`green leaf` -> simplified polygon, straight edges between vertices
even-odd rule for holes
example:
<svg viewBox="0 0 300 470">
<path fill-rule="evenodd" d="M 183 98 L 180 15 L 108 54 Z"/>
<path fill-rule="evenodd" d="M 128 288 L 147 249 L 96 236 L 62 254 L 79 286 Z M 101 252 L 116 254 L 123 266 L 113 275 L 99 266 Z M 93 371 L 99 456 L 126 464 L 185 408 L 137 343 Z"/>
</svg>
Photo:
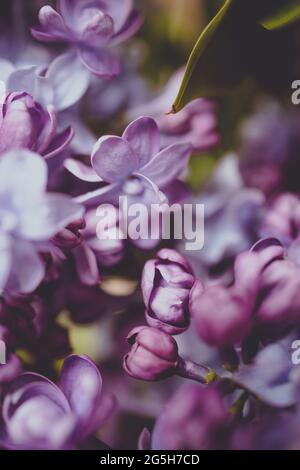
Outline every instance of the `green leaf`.
<svg viewBox="0 0 300 470">
<path fill-rule="evenodd" d="M 248 41 L 248 37 L 255 34 L 256 25 L 254 21 L 248 21 L 247 17 L 237 5 L 236 0 L 226 0 L 223 6 L 201 34 L 191 54 L 186 67 L 186 71 L 177 97 L 173 105 L 173 112 L 177 112 L 192 99 L 196 96 L 218 96 L 235 89 L 246 78 L 248 70 L 248 60 L 245 54 L 245 45 Z M 240 22 L 242 16 L 244 21 Z"/>
<path fill-rule="evenodd" d="M 286 38 L 283 33 L 284 42 L 281 48 L 279 31 L 285 31 L 279 29 L 300 17 L 300 9 L 299 0 L 229 0 L 225 0 L 223 6 L 204 30 L 196 43 L 188 61 L 184 77 L 176 99 L 171 110 L 175 113 L 181 109 L 191 100 L 197 97 L 213 97 L 222 96 L 236 90 L 247 78 L 256 79 L 261 83 L 268 85 L 274 80 L 275 86 L 287 84 L 287 78 L 290 71 L 286 58 L 290 55 L 286 46 Z M 277 51 L 278 58 L 273 54 Z"/>
<path fill-rule="evenodd" d="M 291 23 L 300 19 L 300 5 L 299 0 L 255 0 L 251 3 L 257 12 L 257 18 L 260 24 L 269 30 L 279 29 Z"/>
</svg>

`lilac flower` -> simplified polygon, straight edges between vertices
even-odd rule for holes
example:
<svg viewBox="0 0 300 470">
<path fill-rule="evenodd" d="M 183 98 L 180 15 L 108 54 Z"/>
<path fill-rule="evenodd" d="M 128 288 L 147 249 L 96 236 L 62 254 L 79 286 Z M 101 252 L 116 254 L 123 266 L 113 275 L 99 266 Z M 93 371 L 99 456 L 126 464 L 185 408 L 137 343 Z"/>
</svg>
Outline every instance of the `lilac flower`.
<svg viewBox="0 0 300 470">
<path fill-rule="evenodd" d="M 180 254 L 173 250 L 167 249 L 162 249 L 157 254 L 156 259 L 147 261 L 144 267 L 142 278 L 142 290 L 146 307 L 146 317 L 149 325 L 161 329 L 170 334 L 179 334 L 186 330 L 189 326 L 189 310 L 188 306 L 189 300 L 189 294 L 195 280 L 193 273 L 188 263 Z"/>
<path fill-rule="evenodd" d="M 20 92 L 7 94 L 2 106 L 0 118 L 0 152 L 22 148 L 26 148 L 36 152 L 48 159 L 55 156 L 60 153 L 68 146 L 74 135 L 72 128 L 69 126 L 61 133 L 57 134 L 57 117 L 54 109 L 50 106 L 46 109 L 39 105 L 29 94 Z"/>
<path fill-rule="evenodd" d="M 132 345 L 132 349 L 124 358 L 123 366 L 126 372 L 132 377 L 148 381 L 153 381 L 168 377 L 174 374 L 177 367 L 179 357 L 177 344 L 173 337 L 160 330 L 149 327 L 137 327 L 131 331 L 127 338 L 128 342 Z"/>
<path fill-rule="evenodd" d="M 64 42 L 73 46 L 81 63 L 91 72 L 102 78 L 110 78 L 117 75 L 120 71 L 119 60 L 111 53 L 111 48 L 125 41 L 137 32 L 141 25 L 141 17 L 133 8 L 133 0 L 92 0 L 88 2 L 84 0 L 58 0 L 58 12 L 48 5 L 41 8 L 39 14 L 40 26 L 32 29 L 32 33 L 35 38 L 44 42 Z"/>
<path fill-rule="evenodd" d="M 99 372 L 94 363 L 86 356 L 73 356 L 68 357 L 64 362 L 58 386 L 43 376 L 32 373 L 24 373 L 11 382 L 4 396 L 2 414 L 3 423 L 0 432 L 0 440 L 1 446 L 7 449 L 26 450 L 40 450 L 73 449 L 99 428 L 103 422 L 107 419 L 114 407 L 114 399 L 111 395 L 103 396 L 102 391 L 102 380 Z"/>
<path fill-rule="evenodd" d="M 178 91 L 183 77 L 184 71 L 181 69 L 173 75 L 159 96 L 147 102 L 131 108 L 128 112 L 129 118 L 135 118 L 143 114 L 147 114 L 155 119 L 158 125 L 162 135 L 161 146 L 163 148 L 176 142 L 183 142 L 190 143 L 193 147 L 195 151 L 202 152 L 209 151 L 218 145 L 220 140 L 220 136 L 218 131 L 215 104 L 209 100 L 203 99 L 197 99 L 192 101 L 182 110 L 176 114 L 166 114 Z"/>
<path fill-rule="evenodd" d="M 35 100 L 45 107 L 52 105 L 56 111 L 62 111 L 68 109 L 79 101 L 83 96 L 87 90 L 90 82 L 90 74 L 83 66 L 79 69 L 76 54 L 64 53 L 52 61 L 49 66 L 40 66 L 20 67 L 10 73 L 7 78 L 5 89 L 9 92 L 26 92 L 34 97 Z"/>
<path fill-rule="evenodd" d="M 46 194 L 47 174 L 47 166 L 44 160 L 38 155 L 27 150 L 14 150 L 2 155 L 0 161 L 0 211 L 1 215 L 0 238 L 1 265 L 0 270 L 0 288 L 2 292 L 4 288 L 21 293 L 28 293 L 33 291 L 43 279 L 45 274 L 45 267 L 39 253 L 49 251 L 51 245 L 49 240 L 72 221 L 80 218 L 84 209 L 72 201 L 69 196 L 52 193 Z"/>
<path fill-rule="evenodd" d="M 190 310 L 195 322 L 196 329 L 201 337 L 207 342 L 212 345 L 223 347 L 236 344 L 245 339 L 253 327 L 270 325 L 274 327 L 292 325 L 298 322 L 300 317 L 300 298 L 299 293 L 300 269 L 292 260 L 288 259 L 282 246 L 277 239 L 266 239 L 260 241 L 253 246 L 250 252 L 241 253 L 236 259 L 234 268 L 235 274 L 234 283 L 228 287 L 221 284 L 210 286 L 203 291 L 201 285 L 198 290 L 197 283 L 191 293 L 190 304 Z"/>
<path fill-rule="evenodd" d="M 66 167 L 75 175 L 88 182 L 103 182 L 110 183 L 97 190 L 77 198 L 77 202 L 95 204 L 104 201 L 115 201 L 119 194 L 128 195 L 130 205 L 130 196 L 134 200 L 138 197 L 140 202 L 146 203 L 149 196 L 149 189 L 159 202 L 165 198 L 160 191 L 176 180 L 187 166 L 192 149 L 191 145 L 186 143 L 173 144 L 160 152 L 160 136 L 158 128 L 154 120 L 146 117 L 141 117 L 128 126 L 121 137 L 113 136 L 105 136 L 100 138 L 94 147 L 91 158 L 92 169 L 75 160 L 67 160 Z"/>
<path fill-rule="evenodd" d="M 152 435 L 152 450 L 204 450 L 220 448 L 219 436 L 225 432 L 229 414 L 225 407 L 224 400 L 221 394 L 217 389 L 212 387 L 206 388 L 192 384 L 194 385 L 183 386 L 173 395 L 156 421 Z M 224 445 L 224 436 L 222 445 Z"/>
</svg>

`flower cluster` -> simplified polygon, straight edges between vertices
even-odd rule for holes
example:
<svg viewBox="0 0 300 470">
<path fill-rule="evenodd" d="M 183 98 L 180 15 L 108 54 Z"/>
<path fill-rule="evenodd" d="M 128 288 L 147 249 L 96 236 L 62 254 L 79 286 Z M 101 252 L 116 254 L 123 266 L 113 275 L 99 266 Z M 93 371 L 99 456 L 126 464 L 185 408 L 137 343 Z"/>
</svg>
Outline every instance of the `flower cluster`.
<svg viewBox="0 0 300 470">
<path fill-rule="evenodd" d="M 298 179 L 300 144 L 300 117 L 297 112 L 282 108 L 279 102 L 266 102 L 239 127 L 239 142 L 235 152 L 218 157 L 229 146 L 221 140 L 217 103 L 202 96 L 191 100 L 177 113 L 168 113 L 184 75 L 180 62 L 166 82 L 156 88 L 145 75 L 147 55 L 152 57 L 147 32 L 139 34 L 145 13 L 135 8 L 134 0 L 60 0 L 48 2 L 31 0 L 5 9 L 12 26 L 11 37 L 1 24 L 0 37 L 0 345 L 5 347 L 0 357 L 0 448 L 14 450 L 61 450 L 127 448 L 177 450 L 297 448 L 297 421 L 300 410 L 299 373 L 290 356 L 298 339 L 300 320 L 300 187 Z M 197 206 L 204 205 L 204 247 L 193 251 L 186 248 L 193 223 L 197 226 Z M 177 209 L 183 226 L 191 214 L 190 229 L 178 238 Z M 137 206 L 142 209 L 135 220 L 135 237 L 128 229 L 128 214 L 135 214 Z M 166 78 L 172 61 L 161 72 L 156 65 L 149 75 Z M 137 387 L 138 381 L 157 382 L 156 386 Z M 274 426 L 284 429 L 280 439 L 271 432 Z M 162 220 L 171 205 L 167 228 Z M 133 421 L 138 433 L 128 433 Z"/>
</svg>

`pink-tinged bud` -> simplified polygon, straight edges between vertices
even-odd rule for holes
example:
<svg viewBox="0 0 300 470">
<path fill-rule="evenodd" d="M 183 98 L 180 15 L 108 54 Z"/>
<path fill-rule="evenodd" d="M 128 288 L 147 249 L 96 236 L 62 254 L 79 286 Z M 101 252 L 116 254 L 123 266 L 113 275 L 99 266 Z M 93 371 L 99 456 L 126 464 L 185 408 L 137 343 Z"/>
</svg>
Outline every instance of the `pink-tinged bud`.
<svg viewBox="0 0 300 470">
<path fill-rule="evenodd" d="M 221 285 L 217 285 L 209 287 L 204 291 L 195 285 L 190 297 L 190 310 L 197 331 L 200 337 L 207 343 L 213 346 L 224 347 L 238 343 L 244 338 L 249 330 L 251 322 L 251 304 L 238 295 L 231 289 L 227 289 Z"/>
<path fill-rule="evenodd" d="M 160 329 L 170 334 L 180 334 L 188 328 L 190 323 L 189 304 L 189 297 L 190 291 L 195 281 L 193 273 L 189 264 L 180 254 L 173 250 L 167 249 L 163 249 L 158 252 L 156 259 L 148 261 L 145 265 L 142 277 L 142 289 L 144 300 L 146 307 L 146 318 L 149 325 Z"/>
<path fill-rule="evenodd" d="M 138 327 L 132 330 L 127 339 L 132 346 L 131 350 L 124 358 L 123 366 L 126 372 L 132 377 L 143 380 L 150 381 L 154 381 L 166 378 L 173 375 L 175 373 L 179 357 L 177 344 L 173 337 L 162 331 L 151 327 L 144 326 Z"/>
</svg>

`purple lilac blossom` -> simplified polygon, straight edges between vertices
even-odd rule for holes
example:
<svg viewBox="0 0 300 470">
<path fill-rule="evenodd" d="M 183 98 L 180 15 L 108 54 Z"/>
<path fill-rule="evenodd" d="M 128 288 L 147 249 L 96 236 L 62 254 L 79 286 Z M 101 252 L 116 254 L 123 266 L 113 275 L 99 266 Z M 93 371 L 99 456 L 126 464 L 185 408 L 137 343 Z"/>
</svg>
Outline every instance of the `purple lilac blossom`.
<svg viewBox="0 0 300 470">
<path fill-rule="evenodd" d="M 0 124 L 0 153 L 11 150 L 26 148 L 42 155 L 47 159 L 51 158 L 61 153 L 67 148 L 73 137 L 74 133 L 71 126 L 64 129 L 61 133 L 57 133 L 57 116 L 53 107 L 49 106 L 45 109 L 40 105 L 28 94 L 24 92 L 16 92 L 7 94 L 1 107 Z"/>
<path fill-rule="evenodd" d="M 45 266 L 39 253 L 50 249 L 50 239 L 71 222 L 82 215 L 84 209 L 72 201 L 70 197 L 65 195 L 46 192 L 47 178 L 47 165 L 40 156 L 27 150 L 19 149 L 2 154 L 0 161 L 0 201 L 1 223 L 0 231 L 1 249 L 1 261 L 0 284 L 2 293 L 4 288 L 19 293 L 28 293 L 32 291 L 38 286 L 45 276 Z"/>
<path fill-rule="evenodd" d="M 120 62 L 111 49 L 134 35 L 141 26 L 141 17 L 133 8 L 133 0 L 95 0 L 87 2 L 83 0 L 58 0 L 57 11 L 48 5 L 42 7 L 39 13 L 40 26 L 33 28 L 32 33 L 35 38 L 46 43 L 57 42 L 64 42 L 72 46 L 76 53 L 79 70 L 82 65 L 94 74 L 102 78 L 110 79 L 120 73 Z"/>
<path fill-rule="evenodd" d="M 146 318 L 149 325 L 161 329 L 170 334 L 179 334 L 186 330 L 189 326 L 189 293 L 193 286 L 195 279 L 192 270 L 188 263 L 180 254 L 173 250 L 167 249 L 162 249 L 157 254 L 156 259 L 147 261 L 144 267 L 141 284 L 146 310 Z"/>
<path fill-rule="evenodd" d="M 99 139 L 94 147 L 91 157 L 92 168 L 84 165 L 80 162 L 72 159 L 66 161 L 66 168 L 82 180 L 93 183 L 107 183 L 99 189 L 77 198 L 78 203 L 89 204 L 95 204 L 101 202 L 117 201 L 118 196 L 123 194 L 127 195 L 130 203 L 130 197 L 134 198 L 139 195 L 139 201 L 147 202 L 149 191 L 155 196 L 157 202 L 162 202 L 166 199 L 161 191 L 178 178 L 187 166 L 192 150 L 191 144 L 185 143 L 175 143 L 160 151 L 160 135 L 158 127 L 153 119 L 146 117 L 141 117 L 131 123 L 125 130 L 122 137 L 112 136 L 104 136 Z"/>
<path fill-rule="evenodd" d="M 57 450 L 62 449 L 72 449 L 88 437 L 104 423 L 114 409 L 115 401 L 113 395 L 102 395 L 102 378 L 94 363 L 88 357 L 72 355 L 65 359 L 59 381 L 57 385 L 41 375 L 32 373 L 24 373 L 11 382 L 4 395 L 2 416 L 3 422 L 0 432 L 0 440 L 1 446 L 7 449 Z"/>
</svg>

